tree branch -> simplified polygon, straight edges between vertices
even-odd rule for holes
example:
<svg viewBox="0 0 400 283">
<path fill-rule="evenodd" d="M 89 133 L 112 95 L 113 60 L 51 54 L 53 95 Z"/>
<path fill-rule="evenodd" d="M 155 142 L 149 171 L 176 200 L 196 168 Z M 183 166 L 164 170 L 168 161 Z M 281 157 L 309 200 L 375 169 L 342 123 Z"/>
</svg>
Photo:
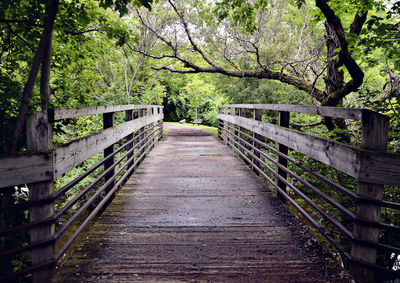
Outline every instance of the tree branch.
<svg viewBox="0 0 400 283">
<path fill-rule="evenodd" d="M 156 28 L 152 27 L 149 20 L 146 21 L 137 9 L 137 12 L 140 22 L 161 41 L 167 45 L 171 49 L 172 53 L 159 56 L 150 54 L 141 50 L 137 50 L 135 51 L 143 55 L 154 59 L 173 58 L 183 63 L 183 68 L 179 68 L 177 69 L 170 66 L 153 67 L 154 70 L 167 70 L 171 72 L 184 74 L 203 73 L 218 73 L 229 76 L 241 78 L 246 77 L 250 77 L 262 79 L 270 79 L 279 81 L 293 86 L 308 93 L 315 99 L 319 101 L 323 101 L 327 95 L 324 92 L 315 87 L 315 84 L 309 82 L 303 78 L 280 71 L 274 71 L 269 69 L 264 65 L 262 64 L 257 44 L 241 38 L 236 38 L 239 42 L 239 44 L 244 46 L 244 50 L 254 55 L 258 65 L 261 67 L 256 70 L 239 70 L 226 68 L 218 65 L 215 60 L 212 60 L 197 44 L 192 36 L 183 12 L 181 12 L 175 4 L 170 0 L 168 1 L 179 18 L 180 21 L 183 25 L 184 30 L 193 49 L 196 52 L 202 57 L 203 61 L 209 65 L 209 67 L 200 66 L 194 62 L 182 57 L 178 50 L 178 46 L 176 46 L 169 40 L 159 33 Z"/>
<path fill-rule="evenodd" d="M 186 68 L 190 68 L 193 70 L 179 70 L 164 66 L 165 67 L 152 68 L 158 70 L 168 70 L 172 72 L 181 73 L 183 74 L 188 73 L 218 73 L 229 76 L 242 78 L 247 77 L 251 77 L 261 79 L 268 79 L 277 80 L 282 82 L 296 87 L 308 93 L 316 99 L 320 101 L 324 98 L 324 93 L 318 89 L 314 87 L 314 85 L 298 77 L 292 76 L 279 72 L 275 72 L 268 70 L 255 71 L 249 70 L 233 70 L 225 69 L 220 67 L 216 68 L 209 68 L 201 67 L 192 63 L 189 65 L 185 65 Z"/>
<path fill-rule="evenodd" d="M 207 63 L 211 66 L 215 68 L 219 68 L 218 67 L 213 61 L 209 59 L 199 46 L 197 45 L 193 39 L 189 30 L 188 25 L 184 17 L 184 13 L 183 8 L 181 13 L 180 14 L 176 7 L 172 2 L 173 1 L 169 0 L 168 1 L 174 10 L 181 20 L 185 30 L 187 36 L 190 42 L 193 47 L 194 51 L 198 52 Z"/>
<path fill-rule="evenodd" d="M 173 55 L 165 54 L 160 56 L 156 56 L 142 51 L 138 49 L 133 48 L 130 44 L 125 42 L 125 43 L 132 51 L 140 54 L 153 59 L 158 59 L 158 60 L 166 58 L 175 58 L 177 57 Z"/>
<path fill-rule="evenodd" d="M 10 32 L 13 34 L 25 44 L 30 50 L 34 52 L 35 51 L 33 47 L 26 41 L 20 36 L 15 32 L 14 31 L 9 23 L 8 22 L 6 23 L 8 27 Z"/>
<path fill-rule="evenodd" d="M 91 29 L 80 31 L 70 31 L 64 30 L 64 33 L 70 35 L 74 35 L 74 36 L 92 32 L 99 31 L 99 29 L 97 28 L 93 28 Z"/>
<path fill-rule="evenodd" d="M 333 105 L 335 104 L 348 94 L 358 89 L 358 88 L 363 83 L 364 73 L 352 57 L 348 49 L 348 42 L 345 36 L 344 30 L 340 20 L 329 6 L 325 0 L 315 0 L 317 6 L 321 11 L 325 15 L 327 23 L 331 26 L 335 33 L 338 39 L 341 49 L 340 54 L 344 64 L 348 71 L 352 79 L 347 83 L 345 84 L 343 88 L 332 93 L 328 97 L 322 101 L 322 105 Z"/>
<path fill-rule="evenodd" d="M 362 12 L 358 11 L 355 16 L 353 21 L 350 27 L 350 33 L 359 35 L 361 31 L 362 27 L 366 21 L 368 13 L 368 11 Z"/>
</svg>

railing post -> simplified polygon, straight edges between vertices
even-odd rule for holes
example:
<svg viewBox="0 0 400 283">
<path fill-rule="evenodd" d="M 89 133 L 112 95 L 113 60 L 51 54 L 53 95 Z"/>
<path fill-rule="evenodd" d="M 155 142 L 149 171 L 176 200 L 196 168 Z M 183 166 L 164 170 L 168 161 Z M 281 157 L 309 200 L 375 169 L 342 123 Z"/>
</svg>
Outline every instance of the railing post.
<svg viewBox="0 0 400 283">
<path fill-rule="evenodd" d="M 160 137 L 161 139 L 163 135 L 163 119 L 160 119 L 159 122 L 159 134 L 158 134 Z M 159 107 L 158 109 L 158 113 L 161 114 L 163 114 L 163 107 Z"/>
<path fill-rule="evenodd" d="M 113 127 L 114 123 L 114 114 L 115 113 L 112 112 L 108 113 L 103 113 L 103 129 L 105 129 Z M 112 145 L 104 149 L 104 158 L 113 153 L 114 149 L 114 145 Z M 106 170 L 114 164 L 114 157 L 112 157 L 104 163 L 104 170 Z M 115 172 L 113 168 L 109 173 L 105 175 L 105 182 L 106 182 L 110 179 L 111 179 Z M 107 194 L 113 187 L 115 182 L 113 180 L 105 190 Z"/>
<path fill-rule="evenodd" d="M 261 140 L 262 138 L 262 136 L 258 134 L 254 133 L 253 134 L 253 148 L 258 149 L 260 149 L 260 144 L 259 144 L 254 140 Z M 260 109 L 254 109 L 253 114 L 254 120 L 259 121 L 261 121 L 262 115 L 262 110 Z M 259 171 L 256 170 L 255 167 L 260 167 L 260 162 L 255 158 L 254 157 L 252 161 L 253 165 L 253 171 L 258 175 L 259 175 Z M 253 153 L 255 157 L 260 158 L 260 153 L 255 150 L 253 150 Z"/>
<path fill-rule="evenodd" d="M 227 146 L 228 136 L 228 122 L 224 121 L 224 142 Z M 228 108 L 226 107 L 224 107 L 224 114 L 227 115 L 228 115 Z"/>
<path fill-rule="evenodd" d="M 218 135 L 221 139 L 222 137 L 222 130 L 221 132 L 222 126 L 221 128 L 220 121 L 222 120 L 218 120 Z M 222 114 L 222 110 L 221 106 L 218 106 L 218 114 Z"/>
<path fill-rule="evenodd" d="M 290 113 L 286 111 L 279 111 L 279 126 L 288 128 L 289 126 Z M 278 143 L 278 151 L 286 155 L 288 154 L 288 147 L 284 145 Z M 280 156 L 278 156 L 278 163 L 285 167 L 287 167 L 287 160 Z M 287 178 L 287 173 L 283 170 L 279 168 L 277 168 L 278 175 L 285 179 Z M 286 191 L 286 187 L 285 183 L 278 179 L 277 180 L 277 185 L 284 191 Z M 278 192 L 277 195 L 281 200 L 281 201 L 286 202 L 286 200 L 282 194 Z"/>
<path fill-rule="evenodd" d="M 387 150 L 388 133 L 388 120 L 384 116 L 365 110 L 362 114 L 362 135 L 361 148 L 363 149 L 384 152 Z M 379 185 L 371 183 L 359 182 L 357 188 L 357 194 L 359 197 L 377 200 L 383 200 L 384 185 Z M 369 263 L 375 264 L 376 260 L 377 252 L 376 248 L 367 246 L 354 242 L 352 245 L 351 253 L 353 258 Z M 380 222 L 381 212 L 381 207 L 377 205 L 365 203 L 361 202 L 356 205 L 356 212 L 357 216 L 373 221 Z M 374 242 L 378 242 L 378 233 L 380 229 L 363 224 L 358 223 L 355 221 L 353 225 L 353 233 L 356 238 Z M 351 268 L 354 275 L 357 279 L 363 282 L 375 282 L 375 276 L 374 271 L 366 267 L 363 267 L 354 263 Z M 369 166 L 369 160 L 361 160 L 360 171 L 363 171 L 362 167 Z"/>
<path fill-rule="evenodd" d="M 235 131 L 234 129 L 235 125 L 234 123 L 230 123 L 230 141 L 232 144 L 232 149 L 235 150 L 235 139 L 234 137 Z M 235 107 L 230 107 L 230 114 L 231 116 L 235 116 Z"/>
<path fill-rule="evenodd" d="M 153 123 L 154 127 L 153 129 L 154 131 L 153 135 L 154 139 L 154 144 L 158 142 L 158 135 L 156 131 L 158 125 L 158 121 L 157 121 Z M 153 115 L 157 115 L 158 113 L 158 107 L 154 107 L 152 108 L 153 110 Z"/>
<path fill-rule="evenodd" d="M 245 138 L 244 131 L 245 133 L 245 128 L 241 127 L 239 127 L 239 137 L 244 140 Z M 239 108 L 239 116 L 244 117 L 245 117 L 245 108 Z M 244 149 L 238 145 L 239 149 L 239 151 L 243 153 L 244 155 Z M 239 143 L 241 145 L 244 147 L 245 146 L 244 142 L 240 140 Z M 240 158 L 244 160 L 244 158 L 239 155 Z"/>
<path fill-rule="evenodd" d="M 145 133 L 145 127 L 143 127 L 139 129 L 139 139 L 140 143 L 138 147 L 140 148 L 144 145 Z M 144 117 L 145 115 L 145 110 L 144 108 L 140 108 L 138 111 L 138 116 L 140 117 Z M 138 156 L 141 156 L 145 149 L 142 149 L 138 154 Z M 141 162 L 140 160 L 139 163 Z"/>
<path fill-rule="evenodd" d="M 29 116 L 27 120 L 27 142 L 28 150 L 40 150 L 52 148 L 52 128 L 51 124 L 48 120 L 48 115 L 46 110 Z M 49 181 L 45 181 L 29 184 L 29 196 L 31 201 L 36 201 L 47 197 L 53 194 L 54 188 L 54 180 Z M 50 244 L 33 250 L 31 255 L 32 265 L 44 263 L 53 259 L 54 255 L 54 244 Z M 30 222 L 33 222 L 51 217 L 54 213 L 54 202 L 50 203 L 31 207 L 29 211 L 30 218 Z M 31 243 L 38 242 L 51 238 L 54 234 L 55 230 L 55 226 L 53 222 L 52 224 L 38 227 L 30 230 Z M 33 273 L 33 283 L 50 282 L 51 277 L 54 270 L 55 265 L 50 265 L 49 267 Z"/>
<path fill-rule="evenodd" d="M 147 138 L 146 141 L 149 141 L 153 138 L 150 135 L 151 130 L 149 129 L 150 125 L 149 123 L 146 128 L 146 134 Z M 146 116 L 151 116 L 152 114 L 152 109 L 151 107 L 147 107 L 146 112 Z M 152 142 L 148 142 L 150 143 L 146 146 L 146 149 L 150 148 L 151 150 L 152 146 Z"/>
<path fill-rule="evenodd" d="M 125 111 L 126 121 L 130 121 L 133 120 L 133 110 L 127 110 Z M 126 142 L 131 141 L 133 138 L 133 133 L 131 134 L 129 134 L 126 139 Z M 127 146 L 126 149 L 128 151 L 133 148 L 133 144 L 131 144 Z M 133 155 L 133 152 L 129 154 L 127 156 L 128 161 Z M 133 160 L 129 163 L 128 168 L 129 168 L 133 165 L 134 161 Z"/>
</svg>

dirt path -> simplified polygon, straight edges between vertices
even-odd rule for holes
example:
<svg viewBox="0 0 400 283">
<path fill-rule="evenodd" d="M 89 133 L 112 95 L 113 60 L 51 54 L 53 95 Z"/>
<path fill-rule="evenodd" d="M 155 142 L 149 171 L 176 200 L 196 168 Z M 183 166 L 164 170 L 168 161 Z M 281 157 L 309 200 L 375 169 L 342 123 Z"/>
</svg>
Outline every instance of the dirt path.
<svg viewBox="0 0 400 283">
<path fill-rule="evenodd" d="M 210 131 L 202 129 L 197 126 L 191 126 L 177 125 L 165 123 L 163 128 L 167 131 L 167 135 L 170 136 L 210 136 L 214 135 L 214 133 Z"/>
<path fill-rule="evenodd" d="M 270 191 L 265 191 L 265 186 L 252 171 L 210 132 L 190 127 L 166 125 L 167 134 L 140 166 L 109 207 L 93 226 L 82 246 L 59 269 L 55 282 L 267 282 L 342 282 L 337 265 L 325 262 L 326 258 L 312 239 L 298 236 L 307 232 Z"/>
</svg>

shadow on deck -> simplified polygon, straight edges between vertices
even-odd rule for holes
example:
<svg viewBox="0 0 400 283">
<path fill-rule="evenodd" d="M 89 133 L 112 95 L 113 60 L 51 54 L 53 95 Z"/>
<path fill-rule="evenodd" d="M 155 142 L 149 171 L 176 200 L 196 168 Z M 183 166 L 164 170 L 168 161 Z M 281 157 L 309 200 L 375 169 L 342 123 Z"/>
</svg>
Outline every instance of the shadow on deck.
<svg viewBox="0 0 400 283">
<path fill-rule="evenodd" d="M 170 281 L 255 282 L 342 282 L 340 267 L 323 253 L 307 231 L 266 187 L 248 167 L 214 136 L 204 130 L 167 125 L 167 134 L 144 161 L 120 191 L 112 203 L 91 228 L 80 248 L 58 267 L 54 282 L 121 282 L 125 281 L 166 282 Z"/>
</svg>

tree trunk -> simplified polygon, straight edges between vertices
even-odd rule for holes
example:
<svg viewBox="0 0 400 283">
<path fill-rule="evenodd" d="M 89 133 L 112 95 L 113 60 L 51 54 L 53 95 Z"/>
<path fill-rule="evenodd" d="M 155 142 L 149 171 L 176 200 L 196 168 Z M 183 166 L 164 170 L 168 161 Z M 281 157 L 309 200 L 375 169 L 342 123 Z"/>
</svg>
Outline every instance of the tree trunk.
<svg viewBox="0 0 400 283">
<path fill-rule="evenodd" d="M 335 33 L 328 23 L 325 21 L 325 25 L 326 33 L 325 37 L 327 52 L 327 73 L 324 79 L 325 83 L 325 90 L 328 95 L 344 87 L 344 72 L 337 69 L 342 65 L 339 61 L 339 55 L 335 50 L 340 48 L 340 44 Z M 334 59 L 335 55 L 338 58 Z"/>
<path fill-rule="evenodd" d="M 42 110 L 44 110 L 48 109 L 50 104 L 51 104 L 50 93 L 50 71 L 51 67 L 52 45 L 52 38 L 53 32 L 51 31 L 50 35 L 50 39 L 44 51 L 43 62 L 42 61 L 41 74 L 40 88 L 41 98 L 41 102 Z"/>
<path fill-rule="evenodd" d="M 46 8 L 46 14 L 47 16 L 44 25 L 42 36 L 40 40 L 38 48 L 35 54 L 30 72 L 22 94 L 21 103 L 16 123 L 12 137 L 10 152 L 17 152 L 18 142 L 19 138 L 22 132 L 26 117 L 28 113 L 29 109 L 30 102 L 36 81 L 40 66 L 43 60 L 45 54 L 45 50 L 47 49 L 52 38 L 52 32 L 56 15 L 58 11 L 59 0 L 52 0 Z"/>
<path fill-rule="evenodd" d="M 334 50 L 340 49 L 340 43 L 334 31 L 326 21 L 325 24 L 326 33 L 325 37 L 327 52 L 327 72 L 324 78 L 325 84 L 325 92 L 327 97 L 331 94 L 343 88 L 344 86 L 344 72 L 338 69 L 343 65 L 340 61 L 339 57 L 339 53 Z M 348 128 L 347 127 L 344 119 L 327 117 L 324 117 L 324 123 L 328 130 L 331 131 L 335 129 L 340 129 L 344 130 Z M 350 142 L 349 137 L 343 134 L 339 133 L 339 137 L 341 141 L 346 142 Z M 327 106 L 336 106 L 342 102 L 342 99 L 333 105 L 324 105 Z"/>
</svg>

